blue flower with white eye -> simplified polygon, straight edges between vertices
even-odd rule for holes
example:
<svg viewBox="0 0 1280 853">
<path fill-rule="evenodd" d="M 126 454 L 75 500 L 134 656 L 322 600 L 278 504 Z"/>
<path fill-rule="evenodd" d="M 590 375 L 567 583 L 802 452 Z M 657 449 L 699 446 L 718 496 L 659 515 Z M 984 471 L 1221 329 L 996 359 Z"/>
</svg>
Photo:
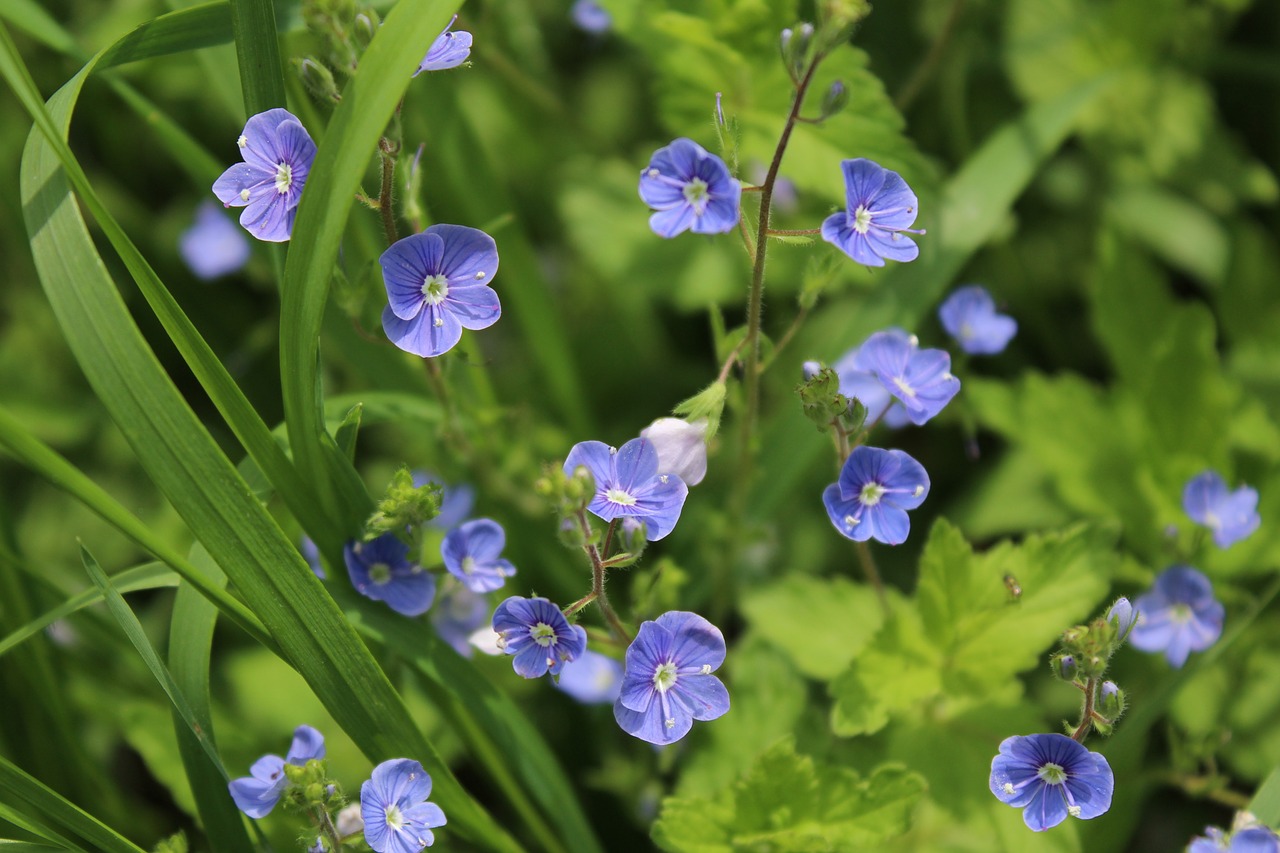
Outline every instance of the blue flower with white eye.
<svg viewBox="0 0 1280 853">
<path fill-rule="evenodd" d="M 272 810 L 290 783 L 283 769 L 286 763 L 301 767 L 306 765 L 309 760 L 323 758 L 325 754 L 324 737 L 319 731 L 308 725 L 299 725 L 295 731 L 289 751 L 284 759 L 272 754 L 265 755 L 255 761 L 250 770 L 251 776 L 238 778 L 228 784 L 229 791 L 238 808 L 248 816 L 255 819 L 262 818 Z"/>
<path fill-rule="evenodd" d="M 923 467 L 904 451 L 858 446 L 846 459 L 837 482 L 830 485 L 823 492 L 823 502 L 832 523 L 842 535 L 855 541 L 866 541 L 873 538 L 886 544 L 899 545 L 908 537 L 910 523 L 906 512 L 919 507 L 928 495 L 930 481 Z"/>
<path fill-rule="evenodd" d="M 412 617 L 420 615 L 429 609 L 434 599 L 436 584 L 435 577 L 408 558 L 409 546 L 392 534 L 385 534 L 369 542 L 348 543 L 344 548 L 344 559 L 353 585 L 359 593 L 371 599 L 385 602 L 389 607 L 400 614 Z"/>
<path fill-rule="evenodd" d="M 508 655 L 514 655 L 513 669 L 524 678 L 537 678 L 549 672 L 558 676 L 564 665 L 578 658 L 586 650 L 587 634 L 581 626 L 569 624 L 559 607 L 542 597 L 526 598 L 514 596 L 502 602 L 494 612 L 492 626 L 500 638 L 499 644 Z"/>
<path fill-rule="evenodd" d="M 724 233 L 733 230 L 737 225 L 740 214 L 741 184 L 733 178 L 723 160 L 687 138 L 679 138 L 654 153 L 649 164 L 640 174 L 639 195 L 654 212 L 650 218 L 650 226 L 660 237 L 671 238 L 687 230 L 702 234 Z"/>
<path fill-rule="evenodd" d="M 726 647 L 721 631 L 699 614 L 671 610 L 654 621 L 644 621 L 625 655 L 625 670 L 620 694 L 614 705 L 615 719 L 624 731 L 650 743 L 663 746 L 681 739 L 690 731 L 693 721 L 712 721 L 728 712 L 730 704 L 728 691 L 718 677 L 712 674 L 725 661 Z"/>
<path fill-rule="evenodd" d="M 1130 645 L 1142 651 L 1164 653 L 1170 665 L 1176 668 L 1183 667 L 1191 651 L 1202 651 L 1213 645 L 1222 634 L 1225 612 L 1223 605 L 1214 598 L 1211 584 L 1206 576 L 1187 565 L 1174 565 L 1157 576 L 1153 589 L 1138 598 L 1133 605 L 1140 615 L 1129 636 Z"/>
<path fill-rule="evenodd" d="M 461 65 L 468 59 L 473 43 L 472 33 L 464 31 L 452 31 L 452 27 L 458 16 L 455 14 L 444 30 L 433 42 L 418 68 L 414 73 L 414 77 L 425 71 L 434 71 L 450 69 Z"/>
<path fill-rule="evenodd" d="M 897 329 L 874 333 L 860 348 L 856 361 L 859 368 L 876 376 L 888 392 L 902 403 L 908 418 L 913 424 L 922 425 L 940 412 L 960 390 L 960 382 L 950 372 L 950 355 L 941 349 L 919 349 L 914 337 L 905 335 Z"/>
<path fill-rule="evenodd" d="M 1210 470 L 1202 473 L 1188 482 L 1184 490 L 1183 499 L 1184 510 L 1192 520 L 1212 530 L 1215 544 L 1224 549 L 1252 534 L 1260 526 L 1260 517 L 1256 510 L 1258 499 L 1258 491 L 1246 485 L 1229 492 L 1224 480 L 1217 472 Z"/>
<path fill-rule="evenodd" d="M 1269 828 L 1259 824 L 1238 829 L 1229 836 L 1218 827 L 1206 827 L 1205 835 L 1192 840 L 1186 853 L 1280 853 L 1280 838 Z"/>
<path fill-rule="evenodd" d="M 377 853 L 416 853 L 435 842 L 432 830 L 446 824 L 446 817 L 440 807 L 427 801 L 433 783 L 420 762 L 402 758 L 384 762 L 375 767 L 370 778 L 361 785 L 360 802 L 365 842 Z"/>
<path fill-rule="evenodd" d="M 1106 759 L 1063 734 L 1052 733 L 1009 737 L 1000 744 L 998 755 L 993 759 L 989 783 L 990 790 L 1000 801 L 1023 810 L 1024 823 L 1033 831 L 1042 831 L 1062 823 L 1069 815 L 1082 819 L 1091 819 L 1102 815 L 1110 808 L 1114 786 L 1114 775 Z"/>
<path fill-rule="evenodd" d="M 215 203 L 205 200 L 197 207 L 194 224 L 181 235 L 179 247 L 183 260 L 196 276 L 207 281 L 239 270 L 248 262 L 251 250 L 248 240 Z"/>
<path fill-rule="evenodd" d="M 1017 331 L 1017 323 L 1013 318 L 997 313 L 994 300 L 985 289 L 977 285 L 970 285 L 955 290 L 939 307 L 939 316 L 942 326 L 957 342 L 963 351 L 970 354 L 994 355 L 1002 352 Z"/>
<path fill-rule="evenodd" d="M 564 473 L 571 477 L 578 466 L 586 466 L 595 480 L 596 494 L 586 508 L 605 522 L 629 516 L 645 523 L 647 540 L 655 541 L 666 536 L 677 523 L 688 493 L 688 487 L 677 474 L 659 473 L 659 457 L 653 442 L 643 438 L 629 440 L 618 451 L 599 441 L 580 442 L 572 448 L 563 466 Z"/>
<path fill-rule="evenodd" d="M 436 357 L 450 350 L 459 342 L 463 329 L 479 330 L 494 325 L 502 313 L 497 293 L 486 283 L 492 280 L 499 264 L 495 240 L 483 231 L 465 226 L 439 224 L 398 241 L 379 256 L 389 303 L 382 315 L 383 330 L 397 347 L 423 357 Z"/>
<path fill-rule="evenodd" d="M 448 533 L 441 546 L 442 557 L 447 570 L 472 591 L 479 593 L 489 592 L 501 588 L 505 583 L 505 579 L 515 574 L 516 568 L 512 563 L 500 556 L 505 544 L 505 533 L 501 525 L 490 519 L 477 519 L 466 522 Z"/>
<path fill-rule="evenodd" d="M 846 210 L 832 214 L 821 225 L 821 236 L 859 263 L 869 266 L 884 266 L 884 258 L 903 262 L 914 260 L 920 252 L 915 242 L 904 234 L 924 234 L 923 229 L 911 229 L 917 215 L 918 199 L 900 175 L 864 158 L 843 160 L 841 165 L 846 185 Z"/>
<path fill-rule="evenodd" d="M 277 108 L 255 115 L 248 120 L 237 142 L 244 162 L 231 166 L 213 184 L 213 193 L 227 207 L 245 207 L 239 222 L 251 234 L 262 241 L 281 242 L 289 240 L 299 202 L 316 153 L 316 145 L 298 119 L 286 110 Z"/>
</svg>

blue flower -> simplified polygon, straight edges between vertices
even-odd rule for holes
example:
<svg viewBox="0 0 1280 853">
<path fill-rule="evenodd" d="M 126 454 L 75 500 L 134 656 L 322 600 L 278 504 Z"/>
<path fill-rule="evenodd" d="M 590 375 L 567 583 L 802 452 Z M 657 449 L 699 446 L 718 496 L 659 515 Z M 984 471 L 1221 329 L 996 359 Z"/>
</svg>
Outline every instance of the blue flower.
<svg viewBox="0 0 1280 853">
<path fill-rule="evenodd" d="M 612 16 L 594 0 L 576 0 L 571 10 L 571 16 L 575 24 L 581 29 L 586 32 L 598 35 L 606 32 L 612 27 Z"/>
<path fill-rule="evenodd" d="M 1229 836 L 1218 827 L 1206 827 L 1206 835 L 1193 839 L 1186 853 L 1280 853 L 1280 837 L 1266 826 L 1254 825 L 1239 829 Z"/>
<path fill-rule="evenodd" d="M 1114 775 L 1105 758 L 1063 734 L 1052 733 L 1010 737 L 1001 742 L 998 755 L 993 758 L 989 784 L 990 790 L 1002 802 L 1023 810 L 1024 823 L 1034 831 L 1042 831 L 1057 825 L 1070 815 L 1083 819 L 1092 819 L 1105 813 L 1110 808 L 1114 786 Z"/>
<path fill-rule="evenodd" d="M 1248 486 L 1242 486 L 1233 492 L 1229 492 L 1223 479 L 1216 471 L 1208 470 L 1189 481 L 1183 492 L 1183 509 L 1192 520 L 1211 529 L 1215 544 L 1224 549 L 1252 534 L 1260 526 L 1260 517 L 1256 510 L 1258 499 L 1258 491 Z"/>
<path fill-rule="evenodd" d="M 393 534 L 385 534 L 370 542 L 348 543 L 344 548 L 344 559 L 353 585 L 359 593 L 374 600 L 383 601 L 396 612 L 412 617 L 426 612 L 433 602 L 436 584 L 435 578 L 421 567 L 408 559 L 409 547 Z"/>
<path fill-rule="evenodd" d="M 300 551 L 302 555 L 315 575 L 322 580 L 325 580 L 327 576 L 322 564 L 318 547 L 314 541 L 304 534 L 301 538 L 300 543 Z"/>
<path fill-rule="evenodd" d="M 500 645 L 508 655 L 514 655 L 513 667 L 517 673 L 526 678 L 537 678 L 549 672 L 557 676 L 565 664 L 575 659 L 585 651 L 587 639 L 586 631 L 579 625 L 570 625 L 559 608 L 545 598 L 535 597 L 530 599 L 514 596 L 502 602 L 494 612 L 492 626 L 494 631 L 500 635 Z"/>
<path fill-rule="evenodd" d="M 498 255 L 494 239 L 479 229 L 456 225 L 440 224 L 398 241 L 381 255 L 380 260 L 389 303 L 382 316 L 384 331 L 400 349 L 425 357 L 439 356 L 458 344 L 463 329 L 477 330 L 486 328 L 499 320 L 501 308 L 497 293 L 484 282 L 491 281 L 498 266 Z"/>
<path fill-rule="evenodd" d="M 922 425 L 940 412 L 960 390 L 960 381 L 950 374 L 950 355 L 941 349 L 918 349 L 914 338 L 895 330 L 874 333 L 860 348 L 856 363 L 860 369 L 874 374 L 889 392 L 903 404 L 908 418 L 913 424 Z"/>
<path fill-rule="evenodd" d="M 629 440 L 619 451 L 599 441 L 580 442 L 572 448 L 563 466 L 564 473 L 570 477 L 578 466 L 585 466 L 595 479 L 596 493 L 586 509 L 607 522 L 620 517 L 632 517 L 646 524 L 646 539 L 655 541 L 666 536 L 677 523 L 688 492 L 688 486 L 676 474 L 658 473 L 659 458 L 653 443 L 643 437 Z"/>
<path fill-rule="evenodd" d="M 372 770 L 371 778 L 362 784 L 360 798 L 365 840 L 376 853 L 414 853 L 433 844 L 434 836 L 431 830 L 447 824 L 445 815 L 439 806 L 426 801 L 430 794 L 432 785 L 430 777 L 419 761 L 401 758 L 383 762 Z"/>
<path fill-rule="evenodd" d="M 236 227 L 215 203 L 205 200 L 198 206 L 194 224 L 181 235 L 179 247 L 182 258 L 195 275 L 203 280 L 210 280 L 239 270 L 246 264 L 250 256 L 250 246 L 242 231 Z"/>
<path fill-rule="evenodd" d="M 674 742 L 688 734 L 694 720 L 706 721 L 718 718 L 729 710 L 729 695 L 723 683 L 712 674 L 724 661 L 726 648 L 721 631 L 704 618 L 692 612 L 670 611 L 653 621 L 644 621 L 625 655 L 625 671 L 620 695 L 614 705 L 615 718 L 622 729 L 635 737 L 660 746 Z"/>
<path fill-rule="evenodd" d="M 505 544 L 505 532 L 498 523 L 490 519 L 476 519 L 463 524 L 447 533 L 441 547 L 441 554 L 447 570 L 472 591 L 479 593 L 489 592 L 501 588 L 506 578 L 515 574 L 516 568 L 511 562 L 500 557 Z"/>
<path fill-rule="evenodd" d="M 413 485 L 419 488 L 433 482 L 441 487 L 441 500 L 438 514 L 427 525 L 444 531 L 450 529 L 465 521 L 474 506 L 475 494 L 473 487 L 466 484 L 447 484 L 434 474 L 426 471 L 413 471 L 412 476 Z"/>
<path fill-rule="evenodd" d="M 872 425 L 883 420 L 886 426 L 898 428 L 910 422 L 906 410 L 900 402 L 896 401 L 879 377 L 861 358 L 861 352 L 867 341 L 849 350 L 831 366 L 839 380 L 839 390 L 845 397 L 858 400 L 867 410 L 866 423 Z M 894 326 L 879 333 L 900 338 L 905 344 L 914 349 L 918 344 L 917 338 Z M 817 372 L 817 363 L 807 363 L 815 365 L 806 378 Z"/>
<path fill-rule="evenodd" d="M 903 233 L 924 234 L 923 230 L 910 228 L 917 216 L 917 198 L 900 175 L 864 158 L 842 161 L 846 190 L 847 210 L 832 214 L 821 225 L 821 234 L 824 240 L 833 244 L 859 263 L 869 266 L 884 266 L 884 260 L 911 261 L 918 257 L 918 246 Z"/>
<path fill-rule="evenodd" d="M 585 704 L 606 703 L 611 704 L 619 698 L 623 676 L 623 665 L 609 656 L 586 650 L 574 661 L 564 664 L 559 678 L 555 683 L 558 688 L 580 702 Z"/>
<path fill-rule="evenodd" d="M 473 41 L 472 33 L 464 31 L 450 31 L 457 18 L 456 13 L 444 30 L 433 42 L 418 68 L 414 73 L 414 77 L 423 72 L 451 69 L 462 64 L 468 59 Z"/>
<path fill-rule="evenodd" d="M 315 144 L 298 119 L 286 110 L 277 108 L 255 115 L 248 120 L 237 142 L 245 162 L 229 167 L 213 184 L 213 194 L 228 207 L 245 207 L 239 222 L 249 233 L 263 241 L 282 242 L 290 239 L 297 207 L 316 152 Z"/>
<path fill-rule="evenodd" d="M 262 818 L 272 810 L 290 783 L 283 769 L 286 763 L 301 767 L 310 760 L 323 758 L 325 754 L 324 736 L 311 726 L 302 725 L 297 727 L 286 759 L 270 754 L 262 756 L 250 768 L 251 777 L 239 777 L 228 784 L 229 791 L 238 808 L 251 818 Z"/>
<path fill-rule="evenodd" d="M 977 285 L 969 285 L 955 290 L 939 307 L 939 316 L 942 326 L 959 344 L 962 350 L 970 354 L 994 355 L 1002 352 L 1017 331 L 1017 323 L 1011 317 L 997 313 L 993 299 L 985 289 Z"/>
<path fill-rule="evenodd" d="M 908 537 L 910 525 L 906 511 L 918 508 L 927 496 L 930 486 L 928 475 L 919 463 L 903 451 L 858 446 L 844 463 L 837 483 L 828 486 L 823 493 L 823 503 L 833 524 L 841 534 L 855 541 L 865 541 L 873 538 L 886 544 L 899 545 Z"/>
<path fill-rule="evenodd" d="M 1157 576 L 1153 589 L 1141 596 L 1133 603 L 1140 616 L 1129 637 L 1132 646 L 1145 652 L 1163 652 L 1172 667 L 1179 668 L 1184 665 L 1191 651 L 1201 651 L 1213 645 L 1222 633 L 1225 610 L 1222 604 L 1214 599 L 1210 582 L 1202 573 L 1186 565 L 1174 565 Z"/>
<path fill-rule="evenodd" d="M 654 153 L 649 164 L 640 174 L 639 195 L 654 212 L 650 218 L 650 226 L 655 233 L 666 238 L 671 238 L 687 230 L 702 234 L 722 233 L 733 230 L 737 225 L 740 213 L 741 184 L 730 173 L 724 161 L 687 138 L 679 138 Z"/>
<path fill-rule="evenodd" d="M 474 652 L 469 640 L 476 631 L 489 623 L 490 607 L 486 598 L 459 583 L 447 580 L 446 585 L 432 609 L 430 619 L 438 635 L 461 655 L 470 658 Z"/>
</svg>

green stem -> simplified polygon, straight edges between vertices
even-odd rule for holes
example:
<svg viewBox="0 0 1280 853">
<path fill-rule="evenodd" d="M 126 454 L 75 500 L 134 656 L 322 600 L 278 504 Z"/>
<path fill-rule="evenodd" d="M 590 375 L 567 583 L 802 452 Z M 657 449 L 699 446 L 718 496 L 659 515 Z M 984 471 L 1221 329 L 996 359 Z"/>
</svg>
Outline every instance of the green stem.
<svg viewBox="0 0 1280 853">
<path fill-rule="evenodd" d="M 393 198 L 393 181 L 395 165 L 395 159 L 391 152 L 392 144 L 384 137 L 379 143 L 381 170 L 381 188 L 378 204 L 379 213 L 389 247 L 398 241 L 398 230 L 395 222 Z"/>
<path fill-rule="evenodd" d="M 1096 714 L 1094 705 L 1098 681 L 1097 677 L 1091 677 L 1087 682 L 1083 690 L 1085 698 L 1080 722 L 1070 738 L 1082 744 L 1092 728 Z"/>
<path fill-rule="evenodd" d="M 616 636 L 630 644 L 632 637 L 610 604 L 605 587 L 605 578 L 607 569 L 596 546 L 590 542 L 590 526 L 584 511 L 578 510 L 577 517 L 582 532 L 589 539 L 584 549 L 592 564 L 592 591 L 583 599 L 583 606 L 593 600 L 599 606 L 607 621 Z"/>
</svg>

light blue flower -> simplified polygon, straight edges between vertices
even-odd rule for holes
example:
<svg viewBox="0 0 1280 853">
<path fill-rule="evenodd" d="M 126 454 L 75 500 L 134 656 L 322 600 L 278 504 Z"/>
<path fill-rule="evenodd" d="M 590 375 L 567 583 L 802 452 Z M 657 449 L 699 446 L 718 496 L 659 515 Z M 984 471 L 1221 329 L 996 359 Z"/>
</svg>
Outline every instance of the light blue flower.
<svg viewBox="0 0 1280 853">
<path fill-rule="evenodd" d="M 874 333 L 860 348 L 856 361 L 857 367 L 876 376 L 888 392 L 902 403 L 908 418 L 913 424 L 922 425 L 940 412 L 960 390 L 960 382 L 950 372 L 950 355 L 941 349 L 919 349 L 913 337 L 906 336 L 897 329 Z"/>
<path fill-rule="evenodd" d="M 1234 491 L 1228 490 L 1225 482 L 1217 472 L 1210 470 L 1202 473 L 1187 483 L 1183 495 L 1183 509 L 1192 520 L 1212 530 L 1215 544 L 1224 549 L 1252 534 L 1260 526 L 1260 517 L 1257 512 L 1258 492 L 1245 484 Z"/>
<path fill-rule="evenodd" d="M 412 617 L 422 614 L 430 608 L 434 598 L 436 585 L 435 577 L 408 559 L 409 547 L 393 534 L 385 534 L 370 542 L 348 543 L 344 548 L 344 559 L 353 585 L 359 593 L 374 600 L 383 601 L 396 612 Z"/>
<path fill-rule="evenodd" d="M 654 153 L 649 164 L 640 174 L 639 195 L 654 212 L 650 218 L 650 225 L 653 231 L 662 237 L 671 238 L 687 230 L 702 234 L 724 233 L 733 230 L 737 225 L 740 214 L 741 184 L 731 176 L 723 160 L 687 138 L 679 138 Z"/>
<path fill-rule="evenodd" d="M 565 664 L 579 657 L 586 648 L 587 634 L 581 626 L 569 624 L 559 607 L 542 597 L 526 598 L 514 596 L 502 602 L 494 612 L 492 628 L 500 637 L 500 645 L 508 655 L 513 655 L 513 669 L 524 678 L 537 678 L 549 672 L 557 676 Z"/>
<path fill-rule="evenodd" d="M 1225 611 L 1223 605 L 1214 598 L 1211 584 L 1207 577 L 1190 566 L 1174 565 L 1157 576 L 1153 589 L 1141 596 L 1133 603 L 1140 616 L 1129 637 L 1130 645 L 1142 651 L 1164 653 L 1171 666 L 1178 668 L 1183 667 L 1191 651 L 1202 651 L 1213 645 L 1222 633 Z"/>
<path fill-rule="evenodd" d="M 505 544 L 505 533 L 501 525 L 490 519 L 477 519 L 464 523 L 447 534 L 441 546 L 442 559 L 448 571 L 462 583 L 474 592 L 479 593 L 491 592 L 503 587 L 506 578 L 514 575 L 516 571 L 514 564 L 500 556 Z"/>
<path fill-rule="evenodd" d="M 666 536 L 677 523 L 688 493 L 688 486 L 675 474 L 659 473 L 659 456 L 652 442 L 642 437 L 630 440 L 617 450 L 599 441 L 581 442 L 572 448 L 563 466 L 564 473 L 571 477 L 578 466 L 585 466 L 595 479 L 596 493 L 586 509 L 607 522 L 617 518 L 631 517 L 645 523 L 647 540 L 655 541 Z"/>
<path fill-rule="evenodd" d="M 884 260 L 911 261 L 918 256 L 919 250 L 915 242 L 903 234 L 924 234 L 923 230 L 910 228 L 917 216 L 918 199 L 900 175 L 864 158 L 843 160 L 841 165 L 846 185 L 846 210 L 832 214 L 821 225 L 821 236 L 858 262 L 867 266 L 884 266 Z"/>
<path fill-rule="evenodd" d="M 990 355 L 1002 352 L 1017 331 L 1017 323 L 1013 318 L 997 313 L 994 300 L 985 289 L 977 285 L 969 285 L 955 290 L 939 307 L 939 316 L 942 326 L 957 342 L 965 353 Z"/>
<path fill-rule="evenodd" d="M 248 262 L 251 250 L 242 230 L 236 227 L 215 202 L 205 200 L 197 207 L 194 224 L 181 235 L 179 247 L 183 260 L 196 276 L 203 280 L 210 280 L 239 270 Z"/>
<path fill-rule="evenodd" d="M 906 512 L 919 507 L 928 495 L 930 481 L 923 467 L 904 451 L 858 446 L 846 459 L 837 482 L 830 485 L 823 492 L 823 502 L 832 523 L 842 535 L 855 541 L 874 539 L 889 545 L 901 544 L 909 535 L 910 523 Z"/>
<path fill-rule="evenodd" d="M 1064 821 L 1069 815 L 1084 819 L 1092 819 L 1103 814 L 1110 808 L 1114 786 L 1114 775 L 1106 759 L 1063 734 L 1052 733 L 1009 737 L 1000 744 L 998 755 L 993 759 L 989 783 L 990 790 L 1000 801 L 1023 810 L 1024 823 L 1034 831 L 1043 831 Z"/>
<path fill-rule="evenodd" d="M 237 142 L 244 162 L 231 166 L 213 184 L 214 195 L 228 207 L 245 207 L 239 222 L 251 234 L 262 241 L 281 242 L 289 240 L 298 205 L 316 152 L 315 144 L 298 119 L 286 110 L 277 108 L 255 115 L 248 120 Z"/>
<path fill-rule="evenodd" d="M 414 853 L 433 844 L 434 836 L 432 830 L 446 824 L 446 818 L 440 807 L 426 800 L 430 795 L 432 782 L 421 763 L 410 759 L 400 758 L 381 763 L 372 771 L 371 778 L 362 784 L 360 798 L 365 840 L 376 853 Z"/>
<path fill-rule="evenodd" d="M 248 816 L 255 819 L 262 818 L 272 810 L 290 783 L 283 769 L 286 763 L 301 767 L 310 760 L 323 758 L 325 754 L 324 737 L 319 731 L 308 725 L 299 725 L 295 731 L 289 751 L 284 759 L 272 754 L 261 756 L 250 768 L 251 776 L 238 778 L 228 784 L 229 791 L 238 808 Z"/>
<path fill-rule="evenodd" d="M 1188 848 L 1186 853 L 1280 853 L 1280 838 L 1269 827 L 1258 825 L 1240 828 L 1229 836 L 1218 827 L 1206 827 L 1205 836 L 1194 838 Z"/>
<path fill-rule="evenodd" d="M 571 10 L 571 16 L 575 24 L 584 31 L 596 35 L 606 33 L 612 26 L 612 17 L 609 12 L 593 0 L 576 0 Z"/>
<path fill-rule="evenodd" d="M 456 13 L 444 30 L 433 42 L 413 77 L 425 71 L 434 71 L 450 69 L 462 65 L 468 58 L 472 47 L 473 39 L 471 32 L 451 30 L 458 17 Z"/>
</svg>

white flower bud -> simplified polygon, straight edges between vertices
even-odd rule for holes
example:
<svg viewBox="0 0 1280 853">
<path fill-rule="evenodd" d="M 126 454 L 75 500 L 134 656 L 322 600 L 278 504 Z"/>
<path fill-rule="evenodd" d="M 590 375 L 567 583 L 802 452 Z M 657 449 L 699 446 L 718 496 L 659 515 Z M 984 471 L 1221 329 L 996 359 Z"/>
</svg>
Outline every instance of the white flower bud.
<svg viewBox="0 0 1280 853">
<path fill-rule="evenodd" d="M 468 643 L 483 653 L 492 656 L 504 654 L 504 645 L 501 641 L 501 636 L 488 626 L 483 626 L 468 637 Z"/>
<path fill-rule="evenodd" d="M 361 802 L 353 802 L 338 812 L 335 822 L 335 827 L 340 838 L 344 838 L 364 830 Z"/>
<path fill-rule="evenodd" d="M 641 437 L 651 442 L 657 451 L 659 462 L 659 474 L 676 474 L 689 486 L 697 485 L 705 476 L 707 468 L 707 455 L 705 439 L 708 424 L 706 420 L 686 421 L 679 418 L 666 417 L 655 420 L 650 426 L 641 431 Z"/>
</svg>

